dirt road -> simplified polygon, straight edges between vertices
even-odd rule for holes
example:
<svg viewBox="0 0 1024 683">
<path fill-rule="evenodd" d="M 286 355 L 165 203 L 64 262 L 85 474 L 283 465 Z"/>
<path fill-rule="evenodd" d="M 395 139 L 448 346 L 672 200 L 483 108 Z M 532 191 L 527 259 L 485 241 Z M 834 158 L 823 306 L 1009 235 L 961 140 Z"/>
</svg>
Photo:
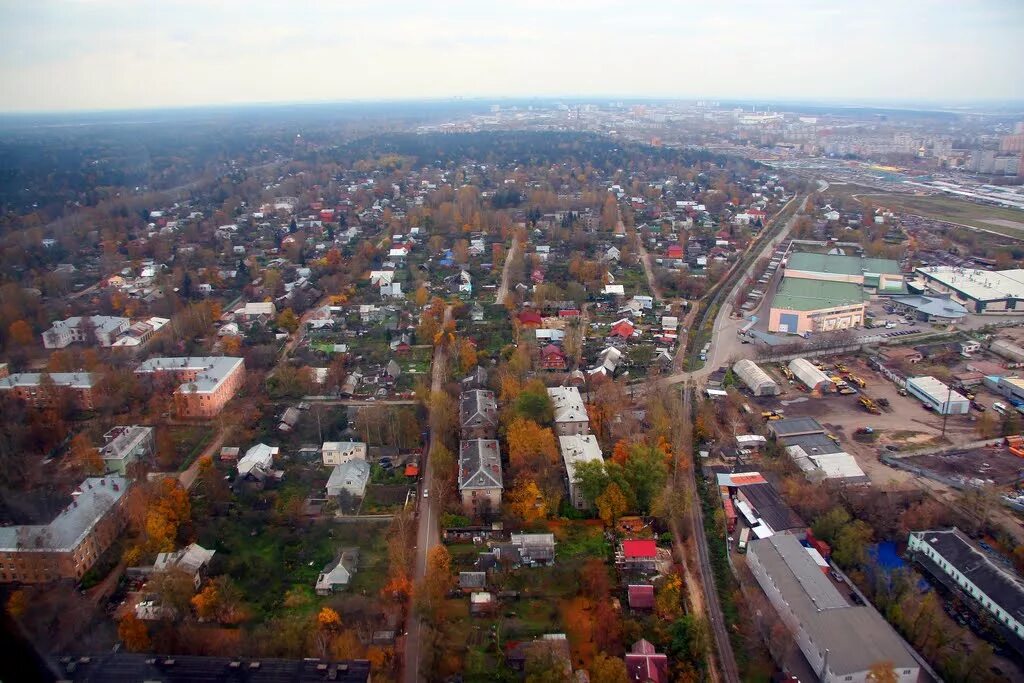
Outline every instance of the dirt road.
<svg viewBox="0 0 1024 683">
<path fill-rule="evenodd" d="M 515 235 L 513 238 L 512 244 L 504 262 L 501 283 L 496 293 L 496 303 L 503 304 L 509 293 L 510 266 L 513 260 L 517 256 L 521 246 L 519 236 Z"/>
</svg>

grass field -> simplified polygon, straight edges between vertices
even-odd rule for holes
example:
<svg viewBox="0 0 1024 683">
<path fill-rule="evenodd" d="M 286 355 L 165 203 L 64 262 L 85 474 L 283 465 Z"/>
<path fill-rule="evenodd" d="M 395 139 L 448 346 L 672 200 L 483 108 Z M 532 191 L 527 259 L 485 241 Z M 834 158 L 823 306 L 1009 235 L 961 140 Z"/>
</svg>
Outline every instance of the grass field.
<svg viewBox="0 0 1024 683">
<path fill-rule="evenodd" d="M 1024 212 L 1012 209 L 978 204 L 945 196 L 914 196 L 883 193 L 867 193 L 859 196 L 869 199 L 875 205 L 932 218 L 971 226 L 1024 241 Z"/>
</svg>

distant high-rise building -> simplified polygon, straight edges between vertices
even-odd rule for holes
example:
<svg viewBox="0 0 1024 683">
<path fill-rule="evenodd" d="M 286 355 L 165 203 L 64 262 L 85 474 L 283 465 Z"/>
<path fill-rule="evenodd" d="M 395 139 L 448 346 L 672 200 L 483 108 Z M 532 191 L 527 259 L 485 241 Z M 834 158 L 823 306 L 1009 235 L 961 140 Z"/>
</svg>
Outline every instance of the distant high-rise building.
<svg viewBox="0 0 1024 683">
<path fill-rule="evenodd" d="M 1000 153 L 1019 153 L 1024 152 L 1024 132 L 1003 136 L 1000 141 Z M 1015 128 L 1020 126 L 1022 124 L 1017 124 Z"/>
</svg>

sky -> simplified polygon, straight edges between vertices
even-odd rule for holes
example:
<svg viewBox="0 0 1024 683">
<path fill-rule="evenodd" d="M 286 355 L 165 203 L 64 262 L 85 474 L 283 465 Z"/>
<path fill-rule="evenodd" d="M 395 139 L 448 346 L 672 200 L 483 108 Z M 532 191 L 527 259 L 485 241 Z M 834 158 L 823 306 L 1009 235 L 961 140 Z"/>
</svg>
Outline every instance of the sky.
<svg viewBox="0 0 1024 683">
<path fill-rule="evenodd" d="M 305 102 L 470 97 L 639 97 L 874 102 L 1024 100 L 1024 0 L 697 0 L 624 2 L 605 0 L 280 0 L 0 0 L 0 112 L 130 109 L 271 102 Z"/>
</svg>

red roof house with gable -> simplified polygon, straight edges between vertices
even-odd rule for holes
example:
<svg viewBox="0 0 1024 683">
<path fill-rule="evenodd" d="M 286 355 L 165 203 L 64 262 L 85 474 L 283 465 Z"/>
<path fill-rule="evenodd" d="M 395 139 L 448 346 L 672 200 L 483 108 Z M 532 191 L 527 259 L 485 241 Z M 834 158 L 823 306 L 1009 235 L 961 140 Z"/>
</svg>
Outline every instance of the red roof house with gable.
<svg viewBox="0 0 1024 683">
<path fill-rule="evenodd" d="M 633 334 L 636 328 L 629 320 L 623 319 L 616 322 L 612 327 L 609 336 L 612 337 L 620 337 L 624 339 L 629 339 Z"/>
<path fill-rule="evenodd" d="M 671 244 L 667 249 L 666 254 L 667 258 L 672 259 L 682 259 L 684 255 L 683 247 L 677 244 Z"/>
<path fill-rule="evenodd" d="M 645 584 L 630 584 L 628 587 L 628 603 L 630 608 L 636 610 L 649 610 L 654 608 L 655 604 L 655 591 L 653 585 Z"/>
<path fill-rule="evenodd" d="M 654 646 L 648 640 L 642 639 L 633 644 L 630 652 L 625 655 L 625 661 L 629 680 L 644 683 L 667 683 L 669 679 L 668 657 L 662 653 L 657 653 Z"/>
<path fill-rule="evenodd" d="M 542 317 L 538 312 L 530 310 L 523 310 L 518 316 L 520 324 L 526 327 L 540 327 L 542 324 Z"/>
<path fill-rule="evenodd" d="M 567 366 L 567 362 L 565 354 L 559 347 L 552 344 L 549 344 L 541 350 L 541 361 L 543 368 L 551 370 L 565 370 Z"/>
</svg>

